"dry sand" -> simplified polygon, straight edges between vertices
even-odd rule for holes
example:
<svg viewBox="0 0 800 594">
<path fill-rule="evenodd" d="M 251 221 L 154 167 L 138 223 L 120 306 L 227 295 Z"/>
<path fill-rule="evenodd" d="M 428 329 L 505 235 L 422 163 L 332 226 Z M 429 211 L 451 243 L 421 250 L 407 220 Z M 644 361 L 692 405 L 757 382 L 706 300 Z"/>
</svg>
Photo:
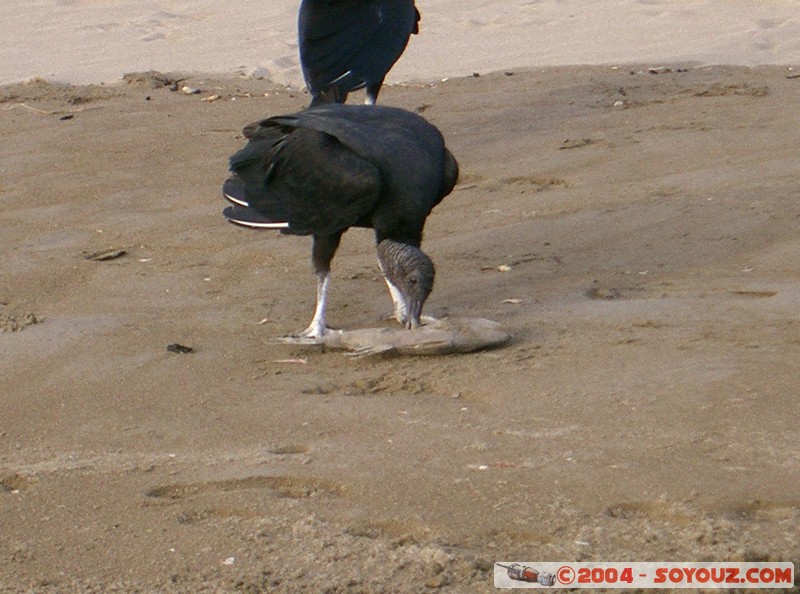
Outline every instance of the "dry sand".
<svg viewBox="0 0 800 594">
<path fill-rule="evenodd" d="M 422 13 L 421 34 L 412 39 L 405 55 L 388 76 L 388 82 L 422 81 L 522 67 L 574 64 L 608 64 L 638 62 L 696 62 L 704 64 L 751 65 L 796 63 L 800 54 L 800 6 L 792 0 L 532 0 L 416 0 Z M 296 17 L 299 0 L 238 0 L 234 8 L 218 0 L 3 0 L 0 4 L 0 29 L 4 38 L 0 48 L 0 84 L 25 80 L 33 76 L 80 84 L 118 81 L 125 72 L 155 69 L 231 74 L 237 72 L 267 77 L 276 82 L 302 88 L 296 44 Z"/>
<path fill-rule="evenodd" d="M 37 81 L 0 88 L 0 353 L 0 592 L 491 592 L 494 560 L 800 560 L 800 401 L 800 284 L 800 163 L 798 146 L 800 77 L 785 66 L 683 68 L 680 59 L 650 73 L 645 65 L 519 69 L 434 83 L 385 87 L 381 102 L 420 112 L 442 130 L 462 169 L 461 184 L 430 216 L 424 245 L 439 270 L 428 314 L 493 318 L 515 335 L 502 349 L 459 356 L 350 360 L 340 353 L 275 344 L 274 337 L 304 328 L 314 302 L 308 239 L 246 231 L 224 223 L 220 193 L 228 156 L 242 145 L 241 125 L 267 115 L 296 111 L 307 105 L 307 95 L 251 78 L 206 75 L 179 82 L 203 90 L 192 96 L 155 86 L 152 76 L 128 84 L 70 87 Z M 343 328 L 374 326 L 391 309 L 368 231 L 348 232 L 334 264 L 330 323 Z M 184 354 L 167 350 L 175 342 L 194 349 Z"/>
</svg>

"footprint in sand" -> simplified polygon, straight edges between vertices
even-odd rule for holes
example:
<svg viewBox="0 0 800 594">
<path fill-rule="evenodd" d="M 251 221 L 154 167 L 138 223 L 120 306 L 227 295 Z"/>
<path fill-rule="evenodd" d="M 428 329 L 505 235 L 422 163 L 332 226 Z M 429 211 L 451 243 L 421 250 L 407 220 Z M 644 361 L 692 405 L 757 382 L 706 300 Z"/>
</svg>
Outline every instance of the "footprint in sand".
<svg viewBox="0 0 800 594">
<path fill-rule="evenodd" d="M 289 476 L 253 476 L 244 478 L 202 482 L 164 485 L 151 488 L 144 493 L 146 498 L 174 501 L 187 499 L 210 493 L 214 493 L 247 490 L 260 490 L 269 492 L 272 496 L 294 499 L 301 499 L 313 497 L 334 497 L 339 496 L 343 486 L 336 483 L 320 479 Z"/>
</svg>

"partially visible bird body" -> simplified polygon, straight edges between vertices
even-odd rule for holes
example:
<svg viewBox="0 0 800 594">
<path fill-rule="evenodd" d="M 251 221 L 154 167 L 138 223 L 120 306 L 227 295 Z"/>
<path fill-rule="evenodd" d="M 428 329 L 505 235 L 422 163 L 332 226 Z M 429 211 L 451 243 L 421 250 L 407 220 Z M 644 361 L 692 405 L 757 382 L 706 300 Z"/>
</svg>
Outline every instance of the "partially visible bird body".
<svg viewBox="0 0 800 594">
<path fill-rule="evenodd" d="M 318 281 L 317 309 L 312 323 L 303 334 L 316 338 L 326 331 L 325 310 L 330 279 L 330 264 L 343 233 L 350 227 L 374 228 L 380 263 L 395 300 L 395 316 L 409 327 L 419 326 L 422 306 L 432 288 L 434 269 L 431 260 L 419 249 L 425 220 L 435 206 L 451 191 L 457 180 L 458 166 L 438 130 L 418 115 L 398 108 L 330 104 L 318 106 L 293 115 L 272 117 L 247 126 L 244 131 L 249 143 L 230 158 L 232 176 L 225 184 L 224 193 L 234 205 L 224 211 L 229 220 L 244 226 L 278 228 L 285 234 L 313 234 L 312 258 Z"/>
<path fill-rule="evenodd" d="M 298 37 L 301 66 L 314 105 L 330 102 L 344 103 L 350 92 L 366 87 L 368 104 L 374 104 L 386 75 L 405 49 L 411 34 L 417 33 L 420 16 L 412 0 L 302 0 L 298 18 Z"/>
<path fill-rule="evenodd" d="M 402 109 L 382 106 L 370 110 L 356 105 L 324 105 L 291 115 L 272 117 L 247 126 L 243 132 L 250 142 L 230 158 L 231 170 L 244 189 L 245 200 L 250 207 L 274 220 L 283 220 L 289 223 L 286 233 L 327 235 L 341 231 L 353 226 L 374 228 L 378 242 L 389 238 L 419 246 L 425 219 L 436 204 L 451 191 L 457 176 L 457 164 L 445 146 L 440 132 L 421 117 Z"/>
</svg>

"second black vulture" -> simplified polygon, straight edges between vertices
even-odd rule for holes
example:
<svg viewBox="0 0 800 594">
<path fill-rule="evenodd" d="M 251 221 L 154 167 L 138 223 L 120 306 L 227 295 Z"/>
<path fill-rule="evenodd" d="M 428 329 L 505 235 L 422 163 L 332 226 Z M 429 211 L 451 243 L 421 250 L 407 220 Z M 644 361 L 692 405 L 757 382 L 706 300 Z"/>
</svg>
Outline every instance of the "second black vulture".
<svg viewBox="0 0 800 594">
<path fill-rule="evenodd" d="M 317 278 L 317 298 L 314 318 L 301 336 L 317 339 L 327 333 L 326 310 L 330 279 L 330 265 L 344 232 L 352 226 L 374 229 L 379 263 L 395 304 L 395 317 L 408 328 L 419 327 L 423 304 L 432 290 L 435 266 L 420 248 L 425 220 L 433 208 L 452 190 L 458 178 L 458 166 L 438 129 L 416 114 L 398 108 L 333 104 L 317 106 L 296 114 L 273 117 L 251 124 L 244 129 L 248 144 L 230 158 L 231 177 L 224 183 L 223 194 L 232 204 L 223 213 L 231 222 L 248 227 L 281 229 L 282 233 L 313 236 L 312 261 Z"/>
<path fill-rule="evenodd" d="M 411 34 L 417 34 L 420 17 L 413 0 L 302 0 L 298 18 L 298 37 L 301 66 L 308 89 L 312 96 L 312 105 L 329 102 L 344 103 L 349 92 L 366 87 L 366 103 L 373 105 L 376 101 L 385 76 L 403 52 Z"/>
</svg>

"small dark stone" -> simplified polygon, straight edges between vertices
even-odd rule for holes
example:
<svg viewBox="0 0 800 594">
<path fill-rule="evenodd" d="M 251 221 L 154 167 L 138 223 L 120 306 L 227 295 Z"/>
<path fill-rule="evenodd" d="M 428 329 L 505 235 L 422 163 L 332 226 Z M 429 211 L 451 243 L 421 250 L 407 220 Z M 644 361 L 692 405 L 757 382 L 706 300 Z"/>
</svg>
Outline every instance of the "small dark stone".
<svg viewBox="0 0 800 594">
<path fill-rule="evenodd" d="M 174 343 L 167 346 L 167 350 L 174 353 L 185 354 L 193 353 L 194 349 L 191 347 L 179 344 L 180 343 Z"/>
</svg>

